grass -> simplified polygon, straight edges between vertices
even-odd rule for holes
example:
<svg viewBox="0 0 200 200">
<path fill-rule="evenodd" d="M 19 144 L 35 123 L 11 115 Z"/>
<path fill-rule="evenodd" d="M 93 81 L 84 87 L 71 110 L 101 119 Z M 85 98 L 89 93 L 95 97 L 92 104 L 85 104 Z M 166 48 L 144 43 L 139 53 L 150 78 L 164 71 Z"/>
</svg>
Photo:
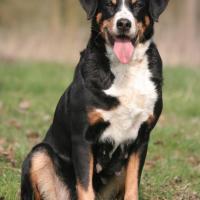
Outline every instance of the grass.
<svg viewBox="0 0 200 200">
<path fill-rule="evenodd" d="M 200 113 L 200 86 L 199 88 L 200 73 L 200 69 L 172 68 L 167 68 L 164 72 L 165 81 L 164 92 L 164 111 L 159 123 L 153 132 L 150 143 L 148 155 L 142 179 L 141 194 L 141 199 L 146 200 L 200 200 Z M 35 64 L 25 63 L 0 63 L 0 164 L 0 200 L 17 200 L 19 195 L 20 177 L 20 170 L 22 161 L 32 146 L 42 139 L 51 122 L 55 107 L 61 95 L 72 79 L 73 73 L 73 69 L 57 64 L 49 64 L 39 63 Z"/>
</svg>

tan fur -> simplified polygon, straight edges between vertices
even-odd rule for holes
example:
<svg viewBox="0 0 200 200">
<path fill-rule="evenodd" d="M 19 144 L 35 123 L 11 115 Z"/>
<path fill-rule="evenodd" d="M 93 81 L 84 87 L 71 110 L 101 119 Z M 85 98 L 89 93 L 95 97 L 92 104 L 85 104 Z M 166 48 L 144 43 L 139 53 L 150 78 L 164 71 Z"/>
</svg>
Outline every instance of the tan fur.
<svg viewBox="0 0 200 200">
<path fill-rule="evenodd" d="M 136 26 L 137 24 L 138 36 L 138 40 L 142 38 L 144 33 L 149 25 L 150 25 L 150 20 L 149 16 L 146 15 L 144 21 L 144 23 L 140 22 L 137 22 Z"/>
<path fill-rule="evenodd" d="M 138 181 L 139 165 L 140 161 L 139 159 L 139 155 L 137 154 L 132 154 L 128 162 L 126 173 L 125 188 L 125 196 L 124 200 L 138 200 Z"/>
<path fill-rule="evenodd" d="M 102 33 L 106 28 L 110 30 L 113 28 L 113 18 L 109 18 L 109 19 L 103 21 L 102 28 L 101 26 Z"/>
<path fill-rule="evenodd" d="M 137 2 L 137 0 L 131 0 L 132 5 L 133 4 Z"/>
<path fill-rule="evenodd" d="M 87 189 L 84 188 L 78 180 L 77 182 L 77 186 L 76 186 L 77 188 L 78 200 L 94 200 L 95 198 L 94 192 L 93 189 L 93 185 L 92 181 L 93 177 L 93 168 L 94 162 L 92 154 L 90 154 L 90 164 L 89 168 L 90 166 L 89 171 L 89 184 Z"/>
<path fill-rule="evenodd" d="M 96 15 L 96 20 L 98 24 L 99 24 L 102 18 L 102 13 L 101 12 Z"/>
<path fill-rule="evenodd" d="M 117 4 L 117 0 L 112 0 L 112 2 L 115 6 Z"/>
<path fill-rule="evenodd" d="M 150 115 L 147 121 L 148 125 L 151 126 L 151 124 L 155 121 L 155 117 L 152 115 Z"/>
<path fill-rule="evenodd" d="M 70 198 L 69 192 L 67 188 L 57 175 L 56 175 L 54 167 L 52 162 L 46 152 L 38 152 L 33 155 L 32 161 L 32 165 L 30 173 L 31 175 L 31 179 L 33 187 L 35 198 L 37 200 L 42 200 L 40 199 L 47 200 L 58 200 L 56 199 L 63 200 L 69 200 Z"/>
<path fill-rule="evenodd" d="M 138 22 L 140 23 L 137 23 L 138 33 L 138 39 L 142 38 L 145 31 L 145 27 L 143 23 L 142 22 Z"/>
<path fill-rule="evenodd" d="M 107 40 L 108 40 L 108 34 L 107 36 L 108 32 L 112 33 L 113 26 L 114 20 L 113 18 L 113 17 L 106 20 L 104 20 L 100 26 L 101 35 Z"/>
<path fill-rule="evenodd" d="M 32 184 L 34 195 L 34 199 L 37 200 L 41 200 L 38 188 L 37 187 L 37 178 L 36 177 L 38 176 L 32 175 L 31 180 L 32 180 Z"/>
<path fill-rule="evenodd" d="M 146 27 L 150 25 L 150 20 L 149 16 L 146 15 L 145 18 L 145 25 Z"/>
<path fill-rule="evenodd" d="M 101 114 L 98 112 L 94 110 L 92 110 L 88 112 L 88 121 L 90 125 L 94 125 L 94 124 L 98 123 L 98 122 L 103 120 Z"/>
</svg>

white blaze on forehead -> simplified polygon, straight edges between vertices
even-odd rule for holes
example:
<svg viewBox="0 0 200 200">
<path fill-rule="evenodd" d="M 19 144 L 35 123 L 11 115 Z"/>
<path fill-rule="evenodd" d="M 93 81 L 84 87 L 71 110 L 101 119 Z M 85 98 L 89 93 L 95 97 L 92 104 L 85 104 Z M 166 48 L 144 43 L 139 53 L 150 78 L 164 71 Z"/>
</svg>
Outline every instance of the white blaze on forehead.
<svg viewBox="0 0 200 200">
<path fill-rule="evenodd" d="M 131 26 L 130 35 L 133 34 L 135 34 L 136 30 L 136 26 L 135 19 L 132 13 L 127 6 L 125 1 L 127 0 L 122 0 L 119 10 L 115 15 L 114 18 L 114 27 L 113 29 L 114 33 L 117 33 L 117 22 L 118 20 L 124 18 L 122 19 L 127 19 L 131 22 Z"/>
</svg>

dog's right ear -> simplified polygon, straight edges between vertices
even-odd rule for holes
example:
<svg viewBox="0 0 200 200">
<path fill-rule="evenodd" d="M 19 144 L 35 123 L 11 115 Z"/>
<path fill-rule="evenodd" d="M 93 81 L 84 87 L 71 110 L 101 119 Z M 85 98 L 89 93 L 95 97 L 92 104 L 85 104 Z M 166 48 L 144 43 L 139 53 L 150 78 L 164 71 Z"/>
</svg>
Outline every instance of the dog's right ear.
<svg viewBox="0 0 200 200">
<path fill-rule="evenodd" d="M 80 2 L 85 11 L 86 11 L 88 20 L 92 19 L 94 16 L 96 12 L 98 5 L 98 0 L 80 0 Z"/>
<path fill-rule="evenodd" d="M 166 8 L 168 4 L 169 0 L 149 0 L 149 8 L 150 14 L 154 21 L 157 22 L 158 22 L 159 17 Z"/>
</svg>

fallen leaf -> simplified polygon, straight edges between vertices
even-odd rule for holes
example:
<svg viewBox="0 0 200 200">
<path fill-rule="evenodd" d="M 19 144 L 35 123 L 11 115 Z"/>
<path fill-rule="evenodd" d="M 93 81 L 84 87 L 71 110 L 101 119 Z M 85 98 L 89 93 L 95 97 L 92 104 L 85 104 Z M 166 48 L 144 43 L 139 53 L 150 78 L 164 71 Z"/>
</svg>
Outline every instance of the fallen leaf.
<svg viewBox="0 0 200 200">
<path fill-rule="evenodd" d="M 16 160 L 14 158 L 14 151 L 15 153 L 14 149 L 13 144 L 11 144 L 6 148 L 2 148 L 4 147 L 0 146 L 1 147 L 0 152 L 0 156 L 4 157 L 10 164 L 11 162 L 11 164 L 14 168 L 16 165 Z"/>
<path fill-rule="evenodd" d="M 16 119 L 13 119 L 11 120 L 7 123 L 11 126 L 16 128 L 17 129 L 21 129 L 22 125 L 21 127 L 20 121 L 19 123 Z"/>
<path fill-rule="evenodd" d="M 24 100 L 20 102 L 19 107 L 21 110 L 28 110 L 31 106 L 31 102 L 27 100 Z"/>
<path fill-rule="evenodd" d="M 162 140 L 158 140 L 154 142 L 154 145 L 163 146 L 164 146 L 164 142 Z"/>
<path fill-rule="evenodd" d="M 149 160 L 145 162 L 145 169 L 148 170 L 153 169 L 156 165 L 156 161 L 150 160 Z"/>
<path fill-rule="evenodd" d="M 190 156 L 188 159 L 188 161 L 193 167 L 200 166 L 200 158 L 196 156 Z"/>
<path fill-rule="evenodd" d="M 31 139 L 38 139 L 39 137 L 39 133 L 38 132 L 30 131 L 29 131 L 27 135 L 28 138 Z"/>
<path fill-rule="evenodd" d="M 46 114 L 46 115 L 43 116 L 43 120 L 46 122 L 50 121 L 51 120 L 51 116 Z"/>
<path fill-rule="evenodd" d="M 6 150 L 5 155 L 7 159 L 12 165 L 14 168 L 16 165 L 16 160 L 14 158 L 14 151 L 15 153 L 13 145 L 9 145 L 7 149 Z"/>
</svg>

